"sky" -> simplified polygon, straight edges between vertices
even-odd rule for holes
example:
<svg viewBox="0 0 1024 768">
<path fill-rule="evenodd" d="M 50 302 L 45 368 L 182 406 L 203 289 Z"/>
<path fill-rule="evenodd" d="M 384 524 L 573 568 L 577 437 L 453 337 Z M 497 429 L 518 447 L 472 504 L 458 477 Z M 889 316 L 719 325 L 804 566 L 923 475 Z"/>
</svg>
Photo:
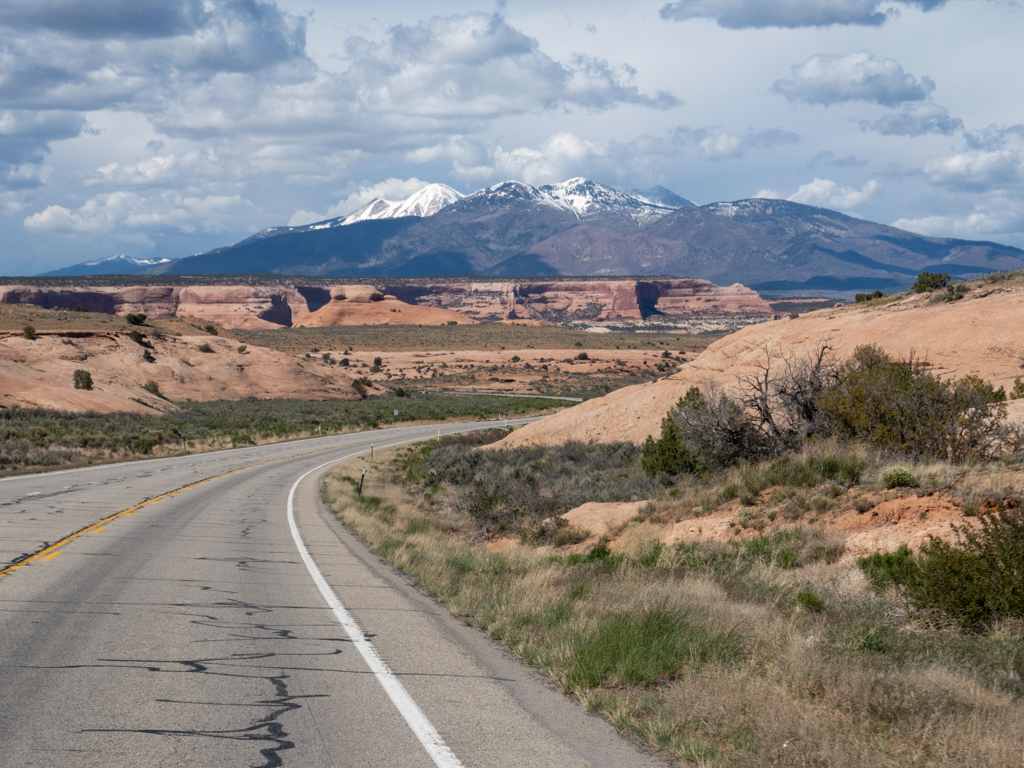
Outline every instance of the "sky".
<svg viewBox="0 0 1024 768">
<path fill-rule="evenodd" d="M 467 193 L 511 178 L 537 185 L 583 176 L 623 190 L 661 185 L 700 204 L 759 196 L 785 198 L 931 235 L 990 240 L 1024 248 L 1024 7 L 1015 0 L 642 0 L 633 2 L 508 0 L 491 5 L 453 0 L 353 2 L 321 0 L 2 0 L 0 21 L 0 274 L 28 275 L 122 252 L 134 258 L 179 258 L 233 242 L 270 226 L 303 224 L 351 212 L 375 197 L 399 200 L 435 181 Z"/>
</svg>

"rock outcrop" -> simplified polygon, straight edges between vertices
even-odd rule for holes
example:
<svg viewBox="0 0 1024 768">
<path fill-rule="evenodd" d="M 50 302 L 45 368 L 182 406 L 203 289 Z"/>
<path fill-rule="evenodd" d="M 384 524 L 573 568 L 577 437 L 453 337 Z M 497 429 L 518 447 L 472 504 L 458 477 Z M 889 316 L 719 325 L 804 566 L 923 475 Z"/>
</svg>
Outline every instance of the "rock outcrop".
<svg viewBox="0 0 1024 768">
<path fill-rule="evenodd" d="M 385 284 L 382 289 L 405 301 L 447 308 L 481 321 L 505 319 L 533 319 L 559 323 L 598 323 L 677 322 L 700 317 L 745 317 L 761 320 L 772 316 L 772 309 L 757 293 L 741 285 L 722 287 L 703 280 L 683 278 L 655 280 L 610 279 L 606 280 L 501 281 L 475 282 L 446 281 Z"/>
<path fill-rule="evenodd" d="M 236 329 L 264 329 L 290 326 L 311 312 L 307 298 L 295 287 L 234 285 L 186 286 L 150 285 L 49 288 L 16 285 L 0 288 L 0 303 L 34 305 L 50 308 L 74 309 L 80 306 L 88 311 L 122 315 L 130 313 L 142 313 L 154 318 L 191 316 Z"/>
<path fill-rule="evenodd" d="M 401 325 L 423 325 L 472 324 L 476 321 L 456 312 L 442 308 L 425 305 L 409 304 L 369 286 L 361 285 L 348 285 L 331 288 L 331 301 L 294 325 L 301 327 L 323 327 L 388 324 Z"/>
<path fill-rule="evenodd" d="M 252 345 L 239 353 L 237 342 L 209 335 L 177 337 L 150 333 L 146 340 L 153 362 L 144 360 L 144 348 L 122 332 L 41 332 L 33 341 L 13 333 L 0 333 L 0 405 L 78 411 L 150 413 L 175 409 L 168 400 L 234 400 L 248 397 L 323 400 L 358 400 L 351 378 L 342 369 Z M 77 368 L 89 371 L 95 384 L 92 390 L 74 389 L 73 374 Z M 165 400 L 142 388 L 149 381 L 156 382 Z M 201 351 L 205 344 L 211 351 Z"/>
<path fill-rule="evenodd" d="M 113 314 L 142 313 L 155 318 L 190 316 L 235 329 L 263 329 L 280 327 L 379 324 L 433 324 L 512 320 L 582 325 L 631 325 L 642 323 L 678 326 L 680 330 L 706 330 L 708 321 L 730 329 L 771 317 L 772 309 L 755 292 L 741 285 L 721 287 L 703 280 L 683 279 L 633 280 L 629 279 L 524 281 L 404 280 L 373 285 L 347 285 L 331 288 L 300 284 L 168 286 L 160 285 L 46 287 L 15 285 L 0 288 L 0 303 L 71 309 L 81 306 L 89 311 Z"/>
<path fill-rule="evenodd" d="M 676 374 L 654 382 L 620 389 L 519 429 L 499 444 L 502 448 L 530 444 L 559 444 L 571 439 L 586 442 L 630 441 L 638 443 L 659 431 L 661 419 L 692 386 L 713 382 L 727 389 L 737 386 L 737 377 L 754 373 L 769 349 L 774 354 L 804 355 L 812 351 L 822 340 L 830 340 L 842 356 L 849 356 L 859 344 L 878 344 L 893 356 L 913 356 L 927 361 L 936 374 L 958 378 L 973 374 L 1009 391 L 1024 366 L 1024 310 L 1024 285 L 1018 284 L 1000 288 L 977 289 L 965 299 L 955 302 L 931 304 L 929 295 L 914 295 L 881 306 L 851 305 L 808 313 L 792 320 L 786 319 L 749 326 L 716 342 Z M 1009 403 L 1013 418 L 1024 417 L 1024 399 Z"/>
</svg>

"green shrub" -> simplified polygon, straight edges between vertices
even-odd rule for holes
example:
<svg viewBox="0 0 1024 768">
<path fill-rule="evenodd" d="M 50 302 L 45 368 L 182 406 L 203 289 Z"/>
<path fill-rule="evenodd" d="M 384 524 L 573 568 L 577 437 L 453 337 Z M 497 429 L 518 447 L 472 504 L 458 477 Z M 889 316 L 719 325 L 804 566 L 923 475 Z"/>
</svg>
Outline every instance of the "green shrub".
<svg viewBox="0 0 1024 768">
<path fill-rule="evenodd" d="M 243 344 L 238 346 L 236 350 L 238 354 L 246 354 L 247 352 L 247 345 Z"/>
<path fill-rule="evenodd" d="M 93 390 L 93 382 L 90 372 L 80 369 L 74 371 L 73 376 L 74 389 Z"/>
<path fill-rule="evenodd" d="M 589 360 L 589 356 L 587 352 L 579 352 L 575 357 L 576 360 L 585 361 Z"/>
<path fill-rule="evenodd" d="M 22 330 L 22 334 L 25 339 L 32 340 L 36 339 L 36 329 L 31 325 L 25 325 Z"/>
<path fill-rule="evenodd" d="M 162 397 L 159 386 L 157 382 L 153 380 L 149 380 L 143 385 L 143 389 L 158 397 Z"/>
<path fill-rule="evenodd" d="M 905 544 L 901 544 L 894 552 L 876 553 L 866 557 L 859 558 L 857 562 L 860 569 L 864 574 L 872 588 L 877 592 L 884 591 L 887 587 L 894 586 L 902 587 L 908 583 L 918 571 L 917 563 L 909 547 Z"/>
<path fill-rule="evenodd" d="M 963 298 L 970 290 L 964 281 L 955 281 L 949 283 L 945 286 L 946 290 L 946 295 L 949 301 L 957 301 Z"/>
<path fill-rule="evenodd" d="M 881 479 L 883 486 L 887 488 L 908 487 L 919 487 L 919 482 L 913 473 L 905 467 L 899 466 L 893 466 L 884 470 L 882 474 Z"/>
<path fill-rule="evenodd" d="M 367 387 L 360 379 L 356 379 L 352 381 L 352 387 L 357 393 L 361 399 L 365 399 L 367 397 L 368 391 Z"/>
<path fill-rule="evenodd" d="M 945 287 L 949 284 L 951 277 L 943 273 L 931 273 L 926 271 L 919 274 L 911 289 L 916 293 L 930 293 Z"/>
<path fill-rule="evenodd" d="M 959 380 L 941 379 L 929 372 L 924 364 L 913 360 L 893 360 L 877 346 L 857 347 L 851 360 L 844 365 L 835 384 L 818 395 L 816 403 L 822 431 L 846 440 L 863 440 L 878 448 L 921 456 L 930 456 L 959 463 L 971 459 L 993 459 L 1022 442 L 1019 431 L 1006 421 L 1005 395 L 977 376 L 967 376 Z"/>
<path fill-rule="evenodd" d="M 76 305 L 74 309 L 72 310 L 75 312 L 86 312 L 88 311 L 84 306 L 80 305 Z"/>
<path fill-rule="evenodd" d="M 737 509 L 736 515 L 738 524 L 744 528 L 750 527 L 751 523 L 759 516 L 759 510 L 755 507 L 745 506 Z"/>
<path fill-rule="evenodd" d="M 214 350 L 209 343 L 204 342 L 197 347 L 198 351 L 202 353 L 213 353 Z"/>
<path fill-rule="evenodd" d="M 934 538 L 921 548 L 918 560 L 920 571 L 907 584 L 908 599 L 917 608 L 939 618 L 947 618 L 965 628 L 980 629 L 1001 618 L 1018 618 L 1024 616 L 1024 511 L 1019 505 L 994 512 L 978 512 L 980 527 L 954 526 L 958 547 Z"/>
<path fill-rule="evenodd" d="M 207 333 L 211 335 L 218 336 L 218 330 L 216 326 L 211 323 L 203 325 L 203 330 Z"/>
<path fill-rule="evenodd" d="M 862 303 L 877 299 L 882 298 L 886 295 L 880 290 L 876 290 L 871 293 L 859 293 L 855 295 L 855 302 Z"/>
<path fill-rule="evenodd" d="M 1015 380 L 1009 395 L 1009 399 L 1019 399 L 1024 398 L 1024 381 L 1018 377 Z"/>
<path fill-rule="evenodd" d="M 129 313 L 125 315 L 126 322 L 130 325 L 140 325 L 144 324 L 147 318 L 146 314 L 139 314 Z"/>
<path fill-rule="evenodd" d="M 811 591 L 800 591 L 796 597 L 796 603 L 803 609 L 809 612 L 817 613 L 823 611 L 825 604 L 823 599 Z"/>
<path fill-rule="evenodd" d="M 147 362 L 154 362 L 155 358 L 149 348 L 143 350 L 143 359 Z"/>
</svg>

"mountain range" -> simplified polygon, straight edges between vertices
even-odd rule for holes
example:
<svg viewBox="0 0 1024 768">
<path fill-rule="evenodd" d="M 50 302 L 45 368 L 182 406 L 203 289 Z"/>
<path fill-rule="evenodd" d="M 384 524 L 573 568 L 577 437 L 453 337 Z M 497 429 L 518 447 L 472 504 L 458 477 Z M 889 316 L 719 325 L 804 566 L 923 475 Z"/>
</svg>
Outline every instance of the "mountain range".
<svg viewBox="0 0 1024 768">
<path fill-rule="evenodd" d="M 649 275 L 697 277 L 721 284 L 742 283 L 763 292 L 784 293 L 903 289 L 921 271 L 939 271 L 958 276 L 1024 268 L 1024 251 L 998 243 L 927 237 L 824 209 L 781 200 L 759 198 L 698 206 L 662 187 L 625 193 L 586 179 L 576 178 L 561 183 L 536 187 L 513 180 L 465 196 L 443 184 L 431 184 L 405 201 L 375 200 L 348 216 L 296 227 L 266 229 L 238 243 L 146 268 L 147 274 L 268 274 L 406 277 L 457 275 L 503 276 L 586 275 L 604 276 Z"/>
</svg>

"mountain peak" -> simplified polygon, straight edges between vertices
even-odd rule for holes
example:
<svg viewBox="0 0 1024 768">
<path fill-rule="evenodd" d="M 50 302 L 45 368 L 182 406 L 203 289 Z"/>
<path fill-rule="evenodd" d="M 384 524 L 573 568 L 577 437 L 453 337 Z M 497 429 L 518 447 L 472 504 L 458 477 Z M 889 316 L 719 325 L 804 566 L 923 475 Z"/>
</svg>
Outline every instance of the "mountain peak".
<svg viewBox="0 0 1024 768">
<path fill-rule="evenodd" d="M 424 217 L 431 216 L 464 197 L 460 192 L 444 184 L 432 183 L 402 201 L 392 201 L 381 199 L 374 200 L 345 218 L 343 224 L 348 225 L 361 221 L 376 219 L 386 219 L 413 216 Z"/>
<path fill-rule="evenodd" d="M 676 209 L 686 207 L 696 207 L 696 204 L 685 198 L 662 186 L 660 185 L 641 190 L 632 189 L 626 193 L 638 199 L 652 204 Z"/>
</svg>

